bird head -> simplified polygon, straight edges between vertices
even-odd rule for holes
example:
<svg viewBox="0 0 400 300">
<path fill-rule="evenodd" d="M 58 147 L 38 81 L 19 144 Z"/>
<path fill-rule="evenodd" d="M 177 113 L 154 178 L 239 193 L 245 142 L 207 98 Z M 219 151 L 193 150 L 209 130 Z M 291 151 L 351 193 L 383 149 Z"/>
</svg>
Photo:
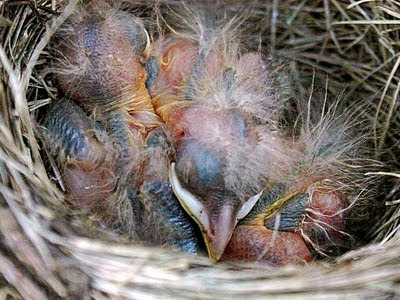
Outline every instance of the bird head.
<svg viewBox="0 0 400 300">
<path fill-rule="evenodd" d="M 174 112 L 174 123 L 171 132 L 176 151 L 176 158 L 170 167 L 170 181 L 175 193 L 181 204 L 189 215 L 194 219 L 201 229 L 210 258 L 215 262 L 221 257 L 232 235 L 238 220 L 246 216 L 261 196 L 265 177 L 259 176 L 251 183 L 245 176 L 258 171 L 255 167 L 255 160 L 262 157 L 254 157 L 258 150 L 258 137 L 252 119 L 238 111 L 219 111 L 202 106 L 188 106 Z"/>
<path fill-rule="evenodd" d="M 118 10 L 110 6 L 105 1 L 92 1 L 86 5 L 82 4 L 79 11 L 68 19 L 58 32 L 54 40 L 53 51 L 55 55 L 53 69 L 58 83 L 65 95 L 81 105 L 88 111 L 100 110 L 107 112 L 123 107 L 133 107 L 137 110 L 152 110 L 148 92 L 145 88 L 146 74 L 141 61 L 145 60 L 150 48 L 150 39 L 141 19 L 128 12 Z"/>
</svg>

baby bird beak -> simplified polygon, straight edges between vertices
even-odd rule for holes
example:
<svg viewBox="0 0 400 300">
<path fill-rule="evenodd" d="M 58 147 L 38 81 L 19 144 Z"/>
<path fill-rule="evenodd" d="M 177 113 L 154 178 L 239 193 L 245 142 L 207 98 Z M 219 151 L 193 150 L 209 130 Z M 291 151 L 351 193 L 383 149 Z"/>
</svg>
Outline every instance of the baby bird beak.
<svg viewBox="0 0 400 300">
<path fill-rule="evenodd" d="M 183 187 L 176 173 L 175 167 L 175 163 L 172 163 L 170 169 L 170 181 L 173 189 L 182 206 L 189 215 L 193 218 L 200 228 L 205 242 L 210 259 L 214 262 L 218 261 L 223 254 L 226 247 L 232 236 L 234 230 L 239 220 L 245 217 L 250 211 L 261 196 L 262 192 L 250 198 L 246 201 L 241 201 L 232 195 L 226 196 L 222 199 L 213 199 L 211 194 L 209 199 L 201 199 Z"/>
<path fill-rule="evenodd" d="M 208 223 L 200 223 L 199 225 L 202 229 L 203 235 L 210 259 L 214 262 L 218 261 L 221 257 L 233 233 L 233 231 L 237 223 L 237 219 L 235 214 L 234 207 L 228 204 L 222 206 L 220 210 L 216 215 L 206 212 L 206 217 L 209 218 L 208 222 L 209 226 L 207 227 L 204 225 Z M 232 202 L 227 199 L 227 203 Z"/>
</svg>

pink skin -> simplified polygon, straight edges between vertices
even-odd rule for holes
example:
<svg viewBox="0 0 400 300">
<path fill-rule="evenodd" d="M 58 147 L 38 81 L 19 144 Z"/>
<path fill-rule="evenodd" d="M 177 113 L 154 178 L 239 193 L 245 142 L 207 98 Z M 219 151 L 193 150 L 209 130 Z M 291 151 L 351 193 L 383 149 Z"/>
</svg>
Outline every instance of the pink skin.
<svg viewBox="0 0 400 300">
<path fill-rule="evenodd" d="M 343 235 L 343 231 L 345 228 L 345 218 L 343 210 L 346 208 L 346 201 L 340 192 L 334 191 L 330 192 L 325 190 L 314 192 L 310 206 L 304 221 L 301 225 L 301 227 L 305 235 L 310 237 L 312 239 L 318 239 L 318 246 L 323 251 L 326 246 L 339 241 Z"/>
<path fill-rule="evenodd" d="M 231 240 L 228 245 L 221 260 L 237 262 L 251 262 L 273 266 L 279 266 L 287 264 L 300 264 L 310 262 L 312 257 L 302 237 L 297 233 L 283 232 L 270 230 L 262 226 L 251 226 L 244 225 L 236 227 Z"/>
</svg>

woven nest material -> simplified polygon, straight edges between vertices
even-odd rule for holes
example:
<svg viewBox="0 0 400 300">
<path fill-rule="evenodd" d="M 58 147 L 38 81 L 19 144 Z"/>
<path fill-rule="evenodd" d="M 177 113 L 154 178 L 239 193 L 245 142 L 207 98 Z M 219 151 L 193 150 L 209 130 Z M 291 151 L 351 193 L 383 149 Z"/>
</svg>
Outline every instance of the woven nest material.
<svg viewBox="0 0 400 300">
<path fill-rule="evenodd" d="M 38 121 L 43 110 L 57 95 L 57 90 L 51 79 L 46 76 L 49 60 L 48 46 L 52 37 L 67 18 L 75 12 L 78 1 L 21 0 L 0 2 L 0 77 L 0 238 L 0 299 L 110 298 L 115 297 L 139 298 L 202 298 L 206 299 L 259 298 L 357 298 L 388 298 L 400 295 L 400 258 L 399 211 L 398 202 L 400 177 L 399 144 L 400 117 L 399 104 L 400 79 L 398 70 L 400 63 L 400 4 L 396 1 L 263 1 L 255 2 L 250 16 L 245 24 L 255 33 L 254 43 L 258 43 L 267 51 L 273 51 L 292 61 L 292 70 L 303 96 L 307 98 L 315 83 L 322 82 L 330 99 L 345 94 L 346 103 L 370 101 L 374 103 L 369 116 L 375 134 L 373 143 L 377 153 L 383 153 L 379 159 L 386 163 L 388 172 L 377 174 L 382 180 L 380 201 L 387 205 L 379 223 L 364 225 L 375 228 L 368 238 L 369 244 L 326 262 L 318 261 L 305 266 L 290 266 L 274 268 L 213 264 L 206 258 L 189 256 L 164 249 L 148 248 L 127 243 L 123 238 L 91 225 L 92 221 L 72 214 L 64 203 L 63 187 L 57 173 L 47 167 L 53 164 L 42 145 Z M 130 5 L 143 9 L 145 4 L 131 1 Z M 239 1 L 231 1 L 232 10 Z"/>
</svg>

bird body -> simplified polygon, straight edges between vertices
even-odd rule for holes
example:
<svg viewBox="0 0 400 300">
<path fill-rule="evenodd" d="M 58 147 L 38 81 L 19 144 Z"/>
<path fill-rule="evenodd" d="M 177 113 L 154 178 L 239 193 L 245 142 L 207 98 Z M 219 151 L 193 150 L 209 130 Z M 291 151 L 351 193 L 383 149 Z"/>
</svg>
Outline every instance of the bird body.
<svg viewBox="0 0 400 300">
<path fill-rule="evenodd" d="M 266 121 L 273 113 L 279 97 L 270 74 L 271 67 L 256 53 L 241 53 L 234 35 L 225 36 L 226 27 L 224 23 L 219 29 L 214 29 L 214 34 L 208 37 L 209 41 L 199 38 L 207 47 L 179 35 L 163 38 L 156 45 L 156 57 L 160 57 L 157 79 L 149 87 L 155 109 L 165 123 L 176 153 L 175 162 L 171 165 L 170 180 L 176 194 L 182 205 L 200 226 L 211 258 L 216 261 L 220 258 L 228 242 L 239 219 L 246 215 L 260 196 L 263 189 L 268 180 L 268 172 L 275 152 L 284 153 L 278 150 L 282 145 L 271 139 L 268 144 L 263 142 L 271 130 Z"/>
<path fill-rule="evenodd" d="M 198 241 L 190 219 L 184 213 L 173 193 L 168 181 L 168 171 L 170 159 L 173 154 L 162 120 L 154 111 L 146 85 L 147 73 L 141 62 L 146 58 L 148 36 L 141 20 L 126 12 L 116 10 L 102 2 L 95 1 L 94 8 L 102 8 L 89 15 L 87 8 L 83 7 L 82 15 L 74 16 L 60 33 L 56 48 L 61 53 L 56 64 L 57 80 L 66 97 L 55 103 L 46 120 L 48 143 L 54 144 L 59 151 L 56 156 L 61 168 L 66 186 L 69 200 L 73 206 L 90 213 L 96 213 L 101 220 L 113 227 L 148 245 L 166 245 L 194 253 L 199 251 Z M 82 158 L 75 153 L 68 152 L 68 144 L 75 142 L 85 149 L 88 154 Z M 65 134 L 74 131 L 81 132 L 79 136 Z"/>
</svg>

